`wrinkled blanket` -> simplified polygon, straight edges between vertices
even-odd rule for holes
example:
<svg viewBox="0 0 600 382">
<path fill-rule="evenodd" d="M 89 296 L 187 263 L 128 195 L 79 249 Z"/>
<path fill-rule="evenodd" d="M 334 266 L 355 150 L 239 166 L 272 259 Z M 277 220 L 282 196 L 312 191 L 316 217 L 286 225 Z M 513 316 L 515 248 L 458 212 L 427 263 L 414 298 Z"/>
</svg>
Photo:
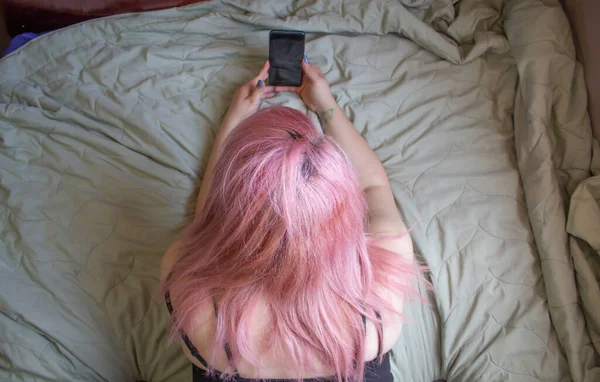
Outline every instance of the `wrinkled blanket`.
<svg viewBox="0 0 600 382">
<path fill-rule="evenodd" d="M 189 221 L 212 141 L 235 88 L 256 72 L 268 54 L 268 34 L 271 29 L 299 29 L 307 32 L 306 53 L 324 72 L 338 101 L 385 165 L 400 211 L 412 230 L 416 254 L 429 268 L 434 292 L 426 294 L 430 304 L 408 303 L 406 324 L 392 355 L 396 380 L 428 382 L 440 377 L 452 381 L 600 381 L 599 332 L 598 181 L 589 177 L 600 168 L 586 110 L 584 75 L 576 60 L 569 25 L 558 0 L 397 0 L 255 1 L 212 1 L 179 9 L 98 19 L 44 35 L 0 60 L 0 379 L 15 381 L 190 381 L 191 367 L 177 344 L 168 342 L 166 307 L 156 295 L 159 265 L 163 252 Z M 294 94 L 280 94 L 268 102 L 298 108 L 317 120 Z"/>
</svg>

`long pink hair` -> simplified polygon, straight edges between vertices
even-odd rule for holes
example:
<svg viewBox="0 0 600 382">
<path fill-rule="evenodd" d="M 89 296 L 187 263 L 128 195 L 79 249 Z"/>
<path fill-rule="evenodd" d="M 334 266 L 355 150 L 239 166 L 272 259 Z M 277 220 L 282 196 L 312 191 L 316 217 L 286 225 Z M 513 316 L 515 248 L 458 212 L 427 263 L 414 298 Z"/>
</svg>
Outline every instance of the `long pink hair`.
<svg viewBox="0 0 600 382">
<path fill-rule="evenodd" d="M 315 358 L 335 373 L 338 379 L 361 380 L 364 373 L 365 332 L 361 314 L 376 323 L 382 322 L 374 311 L 396 312 L 386 291 L 401 297 L 411 292 L 411 281 L 416 272 L 416 266 L 404 257 L 381 248 L 368 233 L 366 200 L 354 169 L 335 141 L 318 131 L 304 114 L 286 107 L 271 107 L 260 111 L 243 121 L 228 137 L 217 165 L 205 206 L 184 234 L 181 247 L 182 257 L 174 266 L 162 289 L 169 292 L 175 304 L 171 327 L 175 335 L 181 332 L 192 333 L 195 313 L 216 303 L 219 315 L 209 363 L 214 363 L 218 351 L 229 345 L 235 363 L 243 359 L 260 369 L 260 353 L 250 345 L 248 317 L 259 300 L 266 304 L 269 320 L 265 341 L 276 354 L 285 354 L 291 370 L 302 371 L 310 370 Z"/>
</svg>

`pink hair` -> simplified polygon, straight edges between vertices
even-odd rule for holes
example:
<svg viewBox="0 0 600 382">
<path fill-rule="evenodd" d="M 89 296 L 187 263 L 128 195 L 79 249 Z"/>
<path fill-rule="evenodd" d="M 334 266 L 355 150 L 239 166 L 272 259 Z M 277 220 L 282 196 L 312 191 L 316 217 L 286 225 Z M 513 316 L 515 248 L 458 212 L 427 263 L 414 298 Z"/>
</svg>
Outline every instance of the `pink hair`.
<svg viewBox="0 0 600 382">
<path fill-rule="evenodd" d="M 215 170 L 205 207 L 183 235 L 181 249 L 182 257 L 174 266 L 163 288 L 168 291 L 175 302 L 172 323 L 173 333 L 192 333 L 195 313 L 217 302 L 219 314 L 210 362 L 214 364 L 216 352 L 228 343 L 235 363 L 243 358 L 257 368 L 261 367 L 259 349 L 250 348 L 248 315 L 259 299 L 265 302 L 270 320 L 265 334 L 268 346 L 291 359 L 290 370 L 310 370 L 315 356 L 340 379 L 361 380 L 364 372 L 365 334 L 361 314 L 376 323 L 382 322 L 374 312 L 385 310 L 398 313 L 389 300 L 387 290 L 400 297 L 412 292 L 410 285 L 417 271 L 412 261 L 382 248 L 367 233 L 367 204 L 355 171 L 342 151 L 333 139 L 317 131 L 309 119 L 298 111 L 284 107 L 271 107 L 260 111 L 243 121 L 228 137 Z"/>
</svg>

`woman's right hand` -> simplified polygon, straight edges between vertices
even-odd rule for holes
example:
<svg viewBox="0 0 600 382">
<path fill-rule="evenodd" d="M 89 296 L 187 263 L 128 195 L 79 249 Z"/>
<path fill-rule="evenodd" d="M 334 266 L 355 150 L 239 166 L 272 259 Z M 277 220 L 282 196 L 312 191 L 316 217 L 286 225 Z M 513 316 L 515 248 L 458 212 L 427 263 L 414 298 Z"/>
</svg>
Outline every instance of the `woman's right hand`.
<svg viewBox="0 0 600 382">
<path fill-rule="evenodd" d="M 331 108 L 336 105 L 336 101 L 331 93 L 329 85 L 324 75 L 318 67 L 309 63 L 306 55 L 302 62 L 303 75 L 302 78 L 302 83 L 299 87 L 285 86 L 275 86 L 275 92 L 294 92 L 298 93 L 306 105 L 314 112 L 319 113 L 323 110 Z"/>
</svg>

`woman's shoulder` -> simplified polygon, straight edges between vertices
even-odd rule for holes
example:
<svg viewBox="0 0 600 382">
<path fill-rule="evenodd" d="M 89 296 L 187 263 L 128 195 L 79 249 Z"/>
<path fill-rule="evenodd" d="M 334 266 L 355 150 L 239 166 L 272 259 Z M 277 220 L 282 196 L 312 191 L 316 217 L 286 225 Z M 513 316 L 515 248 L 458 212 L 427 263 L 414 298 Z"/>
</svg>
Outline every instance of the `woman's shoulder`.
<svg viewBox="0 0 600 382">
<path fill-rule="evenodd" d="M 176 262 L 180 259 L 182 255 L 180 249 L 181 245 L 181 241 L 182 240 L 178 239 L 172 243 L 163 256 L 161 263 L 160 270 L 160 278 L 161 282 L 165 280 L 171 271 Z"/>
</svg>

